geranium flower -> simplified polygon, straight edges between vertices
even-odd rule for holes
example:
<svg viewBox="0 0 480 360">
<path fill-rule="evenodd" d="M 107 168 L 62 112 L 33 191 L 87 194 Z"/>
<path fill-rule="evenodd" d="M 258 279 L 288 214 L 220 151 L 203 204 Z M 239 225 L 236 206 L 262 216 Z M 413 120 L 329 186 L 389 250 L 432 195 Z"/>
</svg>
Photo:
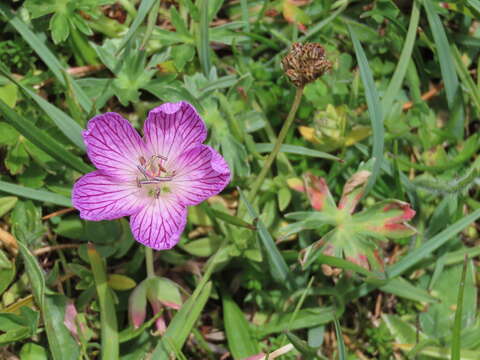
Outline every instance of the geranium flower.
<svg viewBox="0 0 480 360">
<path fill-rule="evenodd" d="M 94 221 L 110 220 L 130 215 L 130 224 L 134 238 L 143 244 L 157 250 L 169 249 L 177 243 L 186 223 L 187 206 L 196 205 L 223 190 L 230 180 L 230 169 L 221 155 L 212 148 L 203 144 L 207 136 L 207 131 L 204 123 L 193 106 L 185 102 L 166 103 L 150 111 L 144 126 L 144 135 L 143 139 L 126 119 L 112 112 L 96 116 L 90 120 L 83 134 L 89 158 L 98 169 L 81 177 L 74 185 L 72 199 L 74 207 L 78 209 L 82 219 Z"/>
</svg>

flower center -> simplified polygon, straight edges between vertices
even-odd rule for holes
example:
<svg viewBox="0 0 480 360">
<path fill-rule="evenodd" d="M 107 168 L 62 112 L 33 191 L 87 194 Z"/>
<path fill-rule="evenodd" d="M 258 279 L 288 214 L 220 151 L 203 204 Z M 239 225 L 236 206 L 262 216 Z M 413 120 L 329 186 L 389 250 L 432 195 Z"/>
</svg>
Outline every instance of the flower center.
<svg viewBox="0 0 480 360">
<path fill-rule="evenodd" d="M 140 173 L 138 174 L 136 179 L 138 188 L 145 187 L 148 191 L 148 195 L 158 199 L 162 192 L 166 193 L 170 192 L 170 188 L 165 184 L 172 180 L 175 175 L 175 171 L 170 172 L 165 169 L 163 162 L 167 160 L 167 158 L 161 155 L 152 155 L 148 161 L 142 156 L 139 159 L 139 165 L 136 166 Z"/>
</svg>

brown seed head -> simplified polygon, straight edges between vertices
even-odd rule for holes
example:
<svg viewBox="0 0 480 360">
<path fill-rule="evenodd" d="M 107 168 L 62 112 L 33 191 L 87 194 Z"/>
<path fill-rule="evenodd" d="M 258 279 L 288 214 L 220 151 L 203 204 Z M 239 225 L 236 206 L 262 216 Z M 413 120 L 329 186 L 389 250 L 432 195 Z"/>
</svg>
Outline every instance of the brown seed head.
<svg viewBox="0 0 480 360">
<path fill-rule="evenodd" d="M 309 83 L 314 81 L 332 68 L 332 63 L 326 58 L 324 49 L 319 43 L 308 43 L 304 44 L 298 43 L 293 43 L 289 53 L 283 58 L 282 63 L 284 71 L 291 81 L 298 87 L 302 87 Z"/>
</svg>

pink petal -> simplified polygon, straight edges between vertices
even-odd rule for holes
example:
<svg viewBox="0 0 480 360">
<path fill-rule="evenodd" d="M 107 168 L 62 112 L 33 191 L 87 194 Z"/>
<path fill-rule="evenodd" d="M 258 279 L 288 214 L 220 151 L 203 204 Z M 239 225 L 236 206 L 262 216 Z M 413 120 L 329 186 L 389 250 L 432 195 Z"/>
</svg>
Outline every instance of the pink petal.
<svg viewBox="0 0 480 360">
<path fill-rule="evenodd" d="M 139 162 L 139 158 L 145 154 L 145 146 L 140 136 L 128 121 L 116 113 L 111 112 L 96 116 L 88 122 L 87 129 L 83 133 L 84 140 L 87 147 L 87 152 L 90 159 L 97 168 L 104 171 L 107 175 L 115 177 L 121 180 L 128 180 L 135 179 Z"/>
<path fill-rule="evenodd" d="M 149 198 L 148 202 L 144 202 L 144 208 L 130 218 L 131 229 L 135 239 L 141 243 L 156 250 L 163 250 L 172 248 L 179 240 L 181 234 L 185 226 L 187 213 L 186 207 L 180 203 L 179 199 L 173 194 L 166 194 L 157 199 L 153 198 Z"/>
<path fill-rule="evenodd" d="M 143 204 L 139 196 L 141 190 L 132 182 L 120 183 L 107 176 L 104 175 L 102 171 L 95 171 L 82 176 L 74 185 L 72 195 L 73 206 L 79 210 L 81 219 L 96 221 L 103 220 L 110 220 L 130 215 L 140 210 Z"/>
<path fill-rule="evenodd" d="M 227 163 L 219 153 L 209 146 L 201 144 L 194 147 L 184 152 L 177 158 L 173 160 L 171 165 L 176 174 L 170 185 L 172 193 L 178 196 L 184 205 L 196 205 L 208 198 L 221 192 L 229 182 L 231 174 Z"/>
<path fill-rule="evenodd" d="M 175 103 L 166 103 L 150 111 L 147 119 L 144 125 L 144 136 L 150 155 L 159 155 L 164 156 L 170 159 L 171 155 L 177 156 L 187 149 L 195 145 L 203 143 L 207 136 L 207 131 L 204 123 L 193 106 L 186 102 L 179 102 Z"/>
</svg>

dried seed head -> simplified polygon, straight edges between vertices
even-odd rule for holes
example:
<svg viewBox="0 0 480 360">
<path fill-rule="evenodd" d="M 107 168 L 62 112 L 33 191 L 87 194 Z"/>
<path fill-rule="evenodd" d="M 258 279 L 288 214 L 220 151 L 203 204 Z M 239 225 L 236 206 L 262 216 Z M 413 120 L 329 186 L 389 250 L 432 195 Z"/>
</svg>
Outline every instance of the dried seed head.
<svg viewBox="0 0 480 360">
<path fill-rule="evenodd" d="M 309 83 L 314 81 L 321 76 L 332 67 L 332 63 L 326 58 L 324 49 L 319 43 L 311 43 L 303 44 L 294 42 L 288 54 L 283 58 L 282 63 L 285 73 L 294 84 L 298 87 L 302 87 Z"/>
</svg>

